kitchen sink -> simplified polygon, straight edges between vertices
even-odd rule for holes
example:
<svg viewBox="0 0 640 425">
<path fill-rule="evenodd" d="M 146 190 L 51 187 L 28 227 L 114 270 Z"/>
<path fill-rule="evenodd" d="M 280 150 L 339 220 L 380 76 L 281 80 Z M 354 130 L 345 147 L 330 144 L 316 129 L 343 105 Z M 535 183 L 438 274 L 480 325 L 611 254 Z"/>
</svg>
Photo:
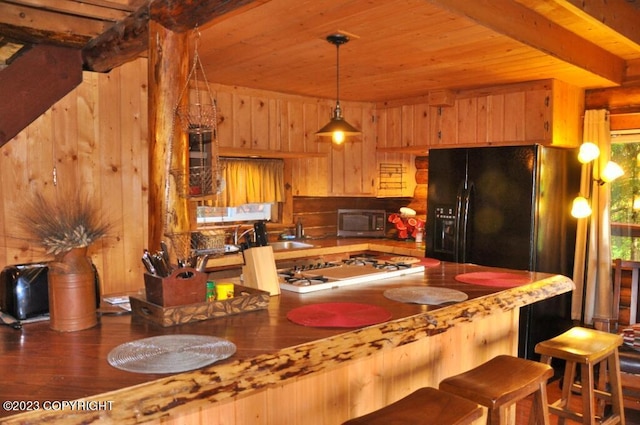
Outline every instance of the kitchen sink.
<svg viewBox="0 0 640 425">
<path fill-rule="evenodd" d="M 301 249 L 310 248 L 314 247 L 314 245 L 302 242 L 294 241 L 279 241 L 270 243 L 269 244 L 274 251 L 289 250 Z"/>
</svg>

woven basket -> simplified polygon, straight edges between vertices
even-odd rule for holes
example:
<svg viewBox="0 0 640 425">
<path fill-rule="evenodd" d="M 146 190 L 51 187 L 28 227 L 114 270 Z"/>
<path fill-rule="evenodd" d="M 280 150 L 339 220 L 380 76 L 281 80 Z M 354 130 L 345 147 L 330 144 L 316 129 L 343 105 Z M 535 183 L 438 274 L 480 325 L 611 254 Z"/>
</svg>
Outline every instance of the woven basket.
<svg viewBox="0 0 640 425">
<path fill-rule="evenodd" d="M 175 180 L 177 191 L 179 196 L 185 198 L 215 195 L 219 193 L 219 181 L 215 178 L 217 171 L 214 167 L 206 166 L 193 166 L 187 171 L 179 169 L 172 170 L 171 173 Z"/>
<path fill-rule="evenodd" d="M 215 256 L 224 254 L 225 234 L 223 230 L 204 230 L 197 232 L 193 232 L 191 239 L 192 244 L 191 246 L 193 251 L 198 255 L 211 255 Z"/>
<path fill-rule="evenodd" d="M 200 132 L 212 132 L 216 127 L 217 113 L 216 106 L 212 104 L 190 104 L 178 108 L 177 113 L 182 127 L 185 132 L 197 133 Z"/>
<path fill-rule="evenodd" d="M 174 250 L 178 259 L 188 259 L 198 255 L 221 256 L 224 254 L 225 234 L 224 230 L 202 230 L 204 231 L 173 233 L 167 235 L 171 242 Z"/>
</svg>

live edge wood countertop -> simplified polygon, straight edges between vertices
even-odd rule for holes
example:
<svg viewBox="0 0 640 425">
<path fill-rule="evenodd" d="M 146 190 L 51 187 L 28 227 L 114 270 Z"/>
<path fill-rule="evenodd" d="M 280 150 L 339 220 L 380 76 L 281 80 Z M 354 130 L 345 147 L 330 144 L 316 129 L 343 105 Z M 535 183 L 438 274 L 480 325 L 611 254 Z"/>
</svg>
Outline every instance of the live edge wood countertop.
<svg viewBox="0 0 640 425">
<path fill-rule="evenodd" d="M 420 341 L 436 341 L 438 336 L 489 317 L 515 311 L 520 307 L 573 290 L 573 282 L 565 276 L 516 271 L 531 277 L 533 283 L 509 289 L 463 284 L 453 279 L 457 274 L 478 271 L 498 271 L 492 268 L 443 262 L 420 273 L 386 280 L 305 294 L 283 291 L 281 295 L 271 297 L 268 309 L 173 327 L 164 328 L 138 317 L 127 315 L 103 315 L 97 327 L 82 331 L 63 334 L 49 329 L 47 322 L 27 324 L 19 331 L 6 326 L 0 327 L 0 367 L 2 374 L 0 397 L 3 403 L 14 401 L 23 403 L 4 404 L 0 411 L 0 424 L 58 423 L 73 424 L 106 423 L 214 423 L 205 413 L 219 406 L 232 406 L 237 417 L 239 409 L 235 405 L 266 389 L 282 387 L 307 377 L 319 376 L 350 362 L 364 362 L 378 353 L 392 350 Z M 166 334 L 189 334 L 210 335 L 228 339 L 238 347 L 233 357 L 194 371 L 171 375 L 136 374 L 113 368 L 107 363 L 107 355 L 115 346 L 138 339 Z M 333 329 L 302 327 L 287 320 L 286 315 L 291 309 L 308 304 L 339 301 L 376 304 L 392 312 L 392 320 L 381 324 L 357 329 Z M 407 241 L 335 240 L 311 241 L 316 247 L 310 249 L 276 253 L 276 260 L 336 253 L 372 250 L 400 255 L 422 256 L 423 249 Z M 468 294 L 469 300 L 448 306 L 431 306 L 400 303 L 385 298 L 382 294 L 386 288 L 425 285 L 458 289 Z M 356 412 L 352 405 L 347 413 L 333 400 L 339 420 Z M 239 256 L 228 256 L 212 266 L 236 264 Z M 251 423 L 286 423 L 264 417 L 260 422 L 255 414 Z M 298 423 L 323 423 L 322 419 L 312 420 L 308 417 Z M 473 356 L 473 352 L 457 347 L 463 355 Z M 244 423 L 237 420 L 220 420 L 219 423 Z M 62 403 L 77 400 L 84 403 L 65 403 L 62 410 Z M 276 408 L 283 411 L 289 408 L 283 405 Z"/>
</svg>

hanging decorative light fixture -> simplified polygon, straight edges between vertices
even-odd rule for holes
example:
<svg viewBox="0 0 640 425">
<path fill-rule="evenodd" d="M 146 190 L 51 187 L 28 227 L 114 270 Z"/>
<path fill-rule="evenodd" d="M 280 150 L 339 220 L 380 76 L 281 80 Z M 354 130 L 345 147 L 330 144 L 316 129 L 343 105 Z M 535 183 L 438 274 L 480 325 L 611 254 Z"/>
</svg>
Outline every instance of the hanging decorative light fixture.
<svg viewBox="0 0 640 425">
<path fill-rule="evenodd" d="M 333 34 L 326 37 L 328 42 L 336 46 L 337 59 L 336 74 L 337 76 L 336 81 L 337 85 L 336 106 L 332 111 L 331 121 L 315 133 L 319 136 L 332 136 L 332 141 L 336 144 L 342 144 L 347 136 L 359 135 L 360 131 L 347 122 L 343 117 L 339 97 L 340 78 L 339 75 L 339 47 L 349 41 L 349 37 L 342 34 Z"/>
</svg>

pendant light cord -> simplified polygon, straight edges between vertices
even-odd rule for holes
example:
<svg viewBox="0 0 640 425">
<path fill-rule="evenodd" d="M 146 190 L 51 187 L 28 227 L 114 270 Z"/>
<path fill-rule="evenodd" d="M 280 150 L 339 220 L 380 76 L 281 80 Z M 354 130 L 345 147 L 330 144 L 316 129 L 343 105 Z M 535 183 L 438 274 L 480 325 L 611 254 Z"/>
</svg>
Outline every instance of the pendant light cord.
<svg viewBox="0 0 640 425">
<path fill-rule="evenodd" d="M 339 52 L 340 44 L 342 43 L 336 43 L 336 58 L 337 56 L 336 63 L 336 85 L 337 89 L 336 98 L 336 104 L 339 109 L 340 105 L 340 56 Z"/>
</svg>

